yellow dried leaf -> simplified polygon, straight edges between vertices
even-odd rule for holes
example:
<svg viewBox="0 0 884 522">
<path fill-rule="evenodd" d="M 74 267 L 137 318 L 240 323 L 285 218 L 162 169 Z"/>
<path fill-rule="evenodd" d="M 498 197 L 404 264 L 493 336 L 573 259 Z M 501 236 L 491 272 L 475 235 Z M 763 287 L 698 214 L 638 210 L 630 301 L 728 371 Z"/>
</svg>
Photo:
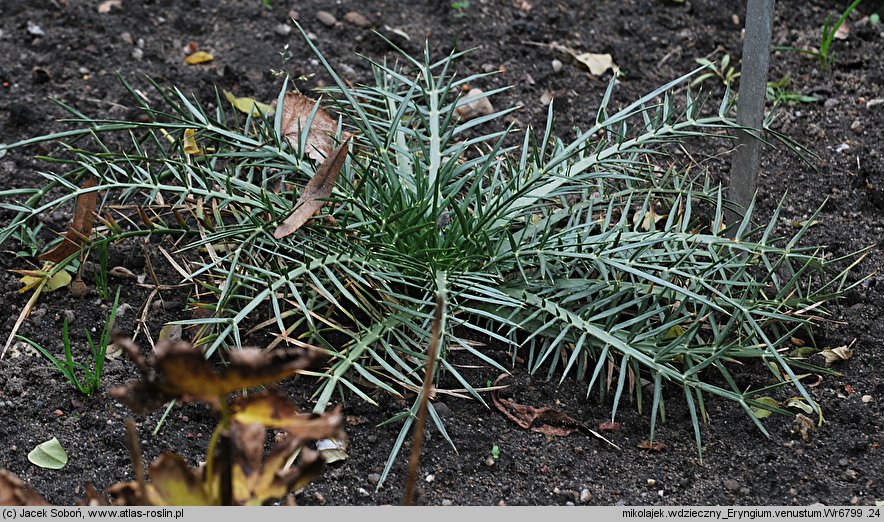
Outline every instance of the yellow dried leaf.
<svg viewBox="0 0 884 522">
<path fill-rule="evenodd" d="M 851 349 L 848 346 L 844 345 L 833 349 L 824 349 L 821 353 L 825 360 L 825 365 L 828 367 L 836 362 L 848 360 L 852 357 L 853 353 Z"/>
<path fill-rule="evenodd" d="M 24 293 L 34 289 L 40 285 L 45 280 L 44 290 L 50 292 L 69 285 L 72 280 L 71 275 L 65 270 L 61 270 L 49 278 L 49 273 L 52 267 L 52 263 L 47 263 L 41 271 L 35 271 L 19 272 L 24 274 L 19 281 L 24 285 L 18 292 Z"/>
<path fill-rule="evenodd" d="M 274 107 L 270 105 L 259 102 L 252 98 L 248 97 L 237 97 L 227 90 L 223 91 L 225 97 L 236 109 L 245 114 L 251 114 L 252 116 L 271 115 L 274 113 Z"/>
<path fill-rule="evenodd" d="M 608 54 L 597 54 L 585 52 L 573 55 L 575 59 L 587 66 L 591 74 L 595 76 L 599 76 L 609 69 L 616 71 L 619 68 L 613 63 L 612 55 Z"/>
<path fill-rule="evenodd" d="M 198 51 L 189 55 L 184 59 L 185 63 L 191 65 L 209 62 L 215 59 L 210 53 L 203 51 Z"/>
<path fill-rule="evenodd" d="M 198 146 L 194 137 L 195 133 L 195 129 L 186 129 L 184 133 L 184 153 L 191 155 L 201 155 L 203 152 Z"/>
</svg>

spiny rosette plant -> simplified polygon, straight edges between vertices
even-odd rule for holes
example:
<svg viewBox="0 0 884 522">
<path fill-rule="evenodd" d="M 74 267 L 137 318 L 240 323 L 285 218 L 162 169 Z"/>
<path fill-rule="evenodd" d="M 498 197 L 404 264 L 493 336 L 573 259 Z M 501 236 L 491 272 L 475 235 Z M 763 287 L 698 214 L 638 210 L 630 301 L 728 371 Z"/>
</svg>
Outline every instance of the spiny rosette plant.
<svg viewBox="0 0 884 522">
<path fill-rule="evenodd" d="M 318 104 L 306 104 L 283 83 L 274 116 L 248 110 L 244 122 L 217 97 L 211 110 L 176 89 L 153 85 L 165 108 L 153 107 L 127 83 L 149 123 L 92 119 L 64 105 L 80 128 L 8 145 L 12 147 L 48 140 L 66 144 L 65 171 L 43 173 L 47 186 L 2 193 L 18 213 L 0 239 L 12 238 L 40 215 L 76 199 L 85 190 L 102 193 L 101 222 L 80 249 L 102 242 L 165 234 L 177 238 L 176 262 L 199 290 L 195 300 L 212 315 L 179 321 L 196 329 L 194 340 L 208 357 L 263 332 L 275 336 L 270 345 L 311 345 L 326 351 L 331 361 L 323 371 L 304 371 L 317 379 L 315 412 L 348 393 L 372 403 L 373 388 L 398 396 L 420 389 L 435 293 L 448 295 L 435 382 L 445 373 L 483 405 L 483 394 L 449 362 L 452 351 L 463 351 L 502 371 L 508 371 L 469 340 L 477 335 L 498 341 L 549 377 L 589 376 L 588 392 L 607 393 L 603 372 L 610 364 L 617 379 L 610 407 L 614 419 L 624 393 L 633 395 L 639 408 L 649 399 L 652 441 L 657 420 L 664 418 L 663 388 L 682 389 L 699 447 L 705 399 L 711 395 L 734 401 L 765 434 L 753 408 L 788 413 L 756 398 L 776 387 L 792 385 L 808 404 L 819 410 L 793 370 L 810 366 L 782 353 L 790 337 L 809 328 L 846 287 L 846 272 L 832 269 L 842 259 L 827 259 L 820 248 L 799 246 L 807 226 L 786 237 L 777 236 L 778 208 L 763 227 L 755 224 L 750 206 L 739 223 L 724 223 L 726 204 L 721 190 L 670 152 L 687 140 L 728 139 L 736 127 L 728 94 L 714 112 L 707 111 L 687 86 L 702 68 L 673 81 L 611 113 L 613 81 L 603 96 L 596 122 L 567 143 L 553 135 L 553 106 L 543 133 L 491 128 L 514 108 L 465 120 L 463 88 L 489 75 L 456 76 L 453 66 L 460 52 L 437 61 L 400 54 L 399 63 L 371 62 L 374 83 L 351 88 L 307 40 L 335 84 L 323 94 L 340 115 L 337 125 Z M 730 373 L 730 362 L 758 359 L 771 371 L 774 385 L 745 390 Z M 385 477 L 415 418 L 418 401 L 395 418 L 403 426 L 384 472 Z M 121 152 L 107 145 L 107 134 L 122 134 L 130 143 Z M 430 416 L 450 443 L 441 420 L 431 406 Z M 79 189 L 82 178 L 99 179 L 94 187 Z M 652 383 L 652 397 L 643 397 L 642 381 Z"/>
</svg>

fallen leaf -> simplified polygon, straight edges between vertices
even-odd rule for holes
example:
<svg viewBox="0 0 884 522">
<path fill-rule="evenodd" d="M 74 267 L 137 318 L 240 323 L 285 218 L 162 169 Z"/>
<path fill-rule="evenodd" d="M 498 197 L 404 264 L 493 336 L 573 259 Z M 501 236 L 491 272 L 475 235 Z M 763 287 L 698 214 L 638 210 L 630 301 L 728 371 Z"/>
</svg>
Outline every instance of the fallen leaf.
<svg viewBox="0 0 884 522">
<path fill-rule="evenodd" d="M 772 411 L 763 408 L 752 406 L 751 410 L 755 417 L 759 419 L 763 419 L 769 417 L 772 413 Z M 755 401 L 774 407 L 778 407 L 779 403 L 774 399 L 770 397 L 760 397 Z"/>
<path fill-rule="evenodd" d="M 68 456 L 60 444 L 56 437 L 53 438 L 36 446 L 32 451 L 28 453 L 28 460 L 39 467 L 50 469 L 61 469 L 68 463 Z"/>
<path fill-rule="evenodd" d="M 318 162 L 323 162 L 328 158 L 334 148 L 334 138 L 337 132 L 337 124 L 322 107 L 316 107 L 319 102 L 295 92 L 287 92 L 283 102 L 281 122 L 281 132 L 290 145 L 297 150 L 301 145 L 301 134 L 307 132 L 304 148 L 307 155 Z M 316 110 L 313 119 L 307 124 L 315 108 Z"/>
<path fill-rule="evenodd" d="M 657 452 L 661 452 L 666 447 L 662 443 L 656 442 L 652 442 L 645 440 L 641 440 L 636 446 L 637 448 Z"/>
<path fill-rule="evenodd" d="M 295 204 L 294 210 L 274 232 L 274 238 L 280 239 L 294 233 L 316 213 L 326 203 L 325 199 L 331 195 L 333 189 L 348 152 L 349 137 L 343 141 L 332 154 L 332 156 L 325 160 L 304 188 L 303 192 Z"/>
<path fill-rule="evenodd" d="M 89 176 L 84 181 L 76 203 L 73 220 L 61 242 L 53 249 L 38 256 L 38 259 L 58 263 L 63 261 L 81 249 L 82 243 L 87 240 L 92 230 L 95 212 L 97 204 L 98 192 L 91 189 L 97 185 L 95 177 Z"/>
<path fill-rule="evenodd" d="M 795 337 L 790 337 L 790 342 L 797 347 L 802 347 L 806 345 L 805 341 L 799 338 Z"/>
<path fill-rule="evenodd" d="M 121 266 L 113 266 L 108 272 L 109 276 L 117 278 L 126 279 L 135 279 L 138 277 L 132 271 L 125 267 Z"/>
<path fill-rule="evenodd" d="M 316 441 L 316 447 L 326 463 L 332 463 L 342 461 L 350 458 L 347 452 L 347 446 L 345 440 L 333 438 L 329 438 Z"/>
<path fill-rule="evenodd" d="M 845 40 L 849 38 L 850 32 L 849 24 L 845 21 L 838 27 L 834 34 L 834 38 L 840 40 Z"/>
<path fill-rule="evenodd" d="M 613 432 L 619 430 L 620 424 L 616 422 L 611 421 L 607 422 L 603 422 L 598 424 L 598 429 L 600 432 L 609 431 Z"/>
<path fill-rule="evenodd" d="M 98 9 L 98 13 L 103 14 L 110 12 L 112 8 L 122 8 L 122 0 L 105 0 L 99 4 Z"/>
<path fill-rule="evenodd" d="M 832 349 L 824 349 L 821 353 L 825 360 L 825 365 L 829 367 L 836 362 L 845 361 L 852 358 L 853 352 L 845 345 Z"/>
<path fill-rule="evenodd" d="M 592 75 L 599 76 L 603 74 L 609 69 L 615 71 L 619 68 L 613 63 L 612 55 L 608 54 L 597 54 L 585 52 L 584 53 L 574 54 L 574 58 L 585 65 L 586 65 Z"/>
<path fill-rule="evenodd" d="M 814 407 L 806 403 L 802 398 L 798 397 L 792 397 L 794 398 L 787 399 L 784 404 L 787 407 L 799 409 L 803 411 L 808 414 L 812 414 L 814 411 Z"/>
<path fill-rule="evenodd" d="M 69 285 L 72 280 L 70 273 L 65 270 L 61 270 L 51 276 L 48 276 L 53 267 L 53 263 L 47 261 L 41 270 L 37 271 L 27 270 L 10 270 L 14 272 L 24 275 L 19 279 L 23 286 L 18 292 L 23 293 L 34 289 L 45 281 L 45 284 L 41 290 L 50 292 Z"/>
<path fill-rule="evenodd" d="M 196 131 L 190 128 L 184 130 L 184 145 L 183 149 L 186 154 L 193 155 L 200 155 L 203 153 L 196 143 L 194 136 Z"/>
<path fill-rule="evenodd" d="M 820 350 L 815 347 L 811 347 L 805 346 L 791 351 L 789 354 L 789 357 L 800 358 L 806 358 L 819 352 Z"/>
<path fill-rule="evenodd" d="M 26 485 L 19 477 L 5 469 L 0 469 L 0 506 L 42 506 L 49 505 L 41 495 Z"/>
<path fill-rule="evenodd" d="M 494 389 L 491 393 L 492 402 L 498 410 L 523 429 L 529 429 L 550 436 L 566 436 L 577 430 L 583 430 L 604 441 L 619 450 L 620 448 L 594 430 L 590 429 L 582 423 L 568 416 L 562 412 L 549 407 L 536 408 L 528 405 L 523 405 L 507 399 L 499 398 L 499 389 Z M 508 374 L 501 374 L 495 381 L 494 386 L 498 387 L 501 381 L 506 378 Z"/>
<path fill-rule="evenodd" d="M 259 102 L 252 98 L 248 97 L 237 97 L 232 93 L 225 90 L 223 93 L 226 99 L 239 111 L 245 114 L 250 114 L 256 117 L 262 115 L 268 116 L 273 114 L 275 110 L 273 106 Z"/>
<path fill-rule="evenodd" d="M 197 51 L 185 57 L 184 62 L 189 65 L 193 65 L 198 64 L 209 62 L 214 60 L 213 55 L 207 52 L 203 51 Z"/>
</svg>

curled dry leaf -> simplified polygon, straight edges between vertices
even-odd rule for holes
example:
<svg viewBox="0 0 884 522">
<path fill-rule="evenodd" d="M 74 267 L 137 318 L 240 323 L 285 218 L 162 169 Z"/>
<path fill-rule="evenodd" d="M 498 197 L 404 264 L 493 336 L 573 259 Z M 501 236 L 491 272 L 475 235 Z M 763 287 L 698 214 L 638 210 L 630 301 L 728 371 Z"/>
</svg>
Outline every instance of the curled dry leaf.
<svg viewBox="0 0 884 522">
<path fill-rule="evenodd" d="M 259 102 L 252 98 L 248 97 L 237 97 L 232 93 L 225 90 L 223 93 L 226 99 L 239 111 L 245 114 L 249 114 L 256 117 L 262 114 L 266 116 L 273 114 L 275 110 L 273 106 Z"/>
<path fill-rule="evenodd" d="M 656 442 L 651 442 L 646 440 L 642 440 L 637 444 L 636 448 L 657 452 L 662 452 L 665 447 L 662 443 Z"/>
<path fill-rule="evenodd" d="M 606 442 L 619 450 L 620 448 L 594 430 L 590 429 L 580 422 L 555 409 L 548 407 L 537 408 L 499 397 L 499 389 L 494 389 L 491 394 L 492 401 L 496 408 L 511 420 L 524 429 L 529 429 L 550 436 L 566 436 L 577 430 L 582 430 Z M 508 374 L 502 374 L 495 380 L 494 387 L 499 386 L 501 381 L 506 378 Z"/>
<path fill-rule="evenodd" d="M 821 353 L 825 360 L 825 365 L 828 367 L 832 366 L 835 362 L 845 361 L 851 358 L 853 354 L 852 350 L 847 345 L 843 345 L 833 349 L 824 349 Z"/>
<path fill-rule="evenodd" d="M 41 495 L 29 487 L 17 476 L 11 472 L 5 469 L 0 469 L 0 506 L 42 506 L 49 505 Z"/>
<path fill-rule="evenodd" d="M 229 352 L 229 364 L 219 372 L 215 372 L 211 362 L 206 360 L 201 351 L 182 341 L 166 340 L 157 343 L 154 356 L 149 360 L 143 359 L 137 346 L 131 340 L 117 339 L 114 343 L 120 346 L 137 366 L 142 374 L 142 379 L 111 390 L 110 394 L 138 413 L 148 413 L 159 408 L 171 399 L 198 400 L 218 408 L 223 397 L 232 392 L 280 381 L 313 364 L 315 352 L 300 348 L 278 349 L 268 352 L 255 348 L 244 348 Z"/>
<path fill-rule="evenodd" d="M 97 185 L 96 179 L 90 176 L 83 181 L 82 190 L 77 199 L 73 221 L 69 227 L 63 240 L 53 249 L 40 255 L 37 259 L 58 263 L 63 261 L 70 256 L 80 250 L 81 246 L 88 238 L 92 230 L 95 212 L 97 204 L 98 192 L 91 189 Z"/>
<path fill-rule="evenodd" d="M 280 239 L 293 233 L 306 223 L 326 203 L 325 199 L 330 196 L 347 155 L 349 138 L 341 143 L 329 158 L 325 160 L 305 187 L 303 192 L 295 204 L 295 209 L 274 232 L 274 238 Z"/>
<path fill-rule="evenodd" d="M 186 154 L 191 155 L 200 155 L 204 153 L 202 151 L 197 144 L 194 136 L 196 132 L 196 129 L 189 128 L 184 131 L 184 145 L 183 149 Z"/>
<path fill-rule="evenodd" d="M 322 163 L 331 153 L 334 148 L 334 138 L 337 132 L 337 124 L 322 107 L 317 107 L 319 102 L 295 92 L 287 92 L 284 99 L 281 120 L 281 132 L 290 145 L 295 149 L 299 149 L 302 133 L 307 132 L 304 152 L 311 158 Z M 315 107 L 316 111 L 313 120 L 308 123 Z"/>
<path fill-rule="evenodd" d="M 130 270 L 122 266 L 116 266 L 111 268 L 107 273 L 112 277 L 123 279 L 137 279 L 137 276 Z"/>
</svg>

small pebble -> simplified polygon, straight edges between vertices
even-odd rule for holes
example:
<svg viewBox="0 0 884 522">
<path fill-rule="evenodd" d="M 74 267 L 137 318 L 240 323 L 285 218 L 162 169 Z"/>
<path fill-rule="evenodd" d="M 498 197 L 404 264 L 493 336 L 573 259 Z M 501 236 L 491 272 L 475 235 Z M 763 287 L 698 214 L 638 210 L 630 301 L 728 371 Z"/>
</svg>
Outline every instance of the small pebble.
<svg viewBox="0 0 884 522">
<path fill-rule="evenodd" d="M 361 28 L 365 28 L 371 25 L 370 21 L 363 15 L 355 11 L 348 11 L 344 16 L 344 21 L 350 24 Z"/>
<path fill-rule="evenodd" d="M 843 467 L 845 467 L 849 465 L 849 460 L 845 458 L 841 458 L 840 460 L 839 458 L 838 464 Z"/>
<path fill-rule="evenodd" d="M 327 502 L 325 498 L 322 494 L 318 492 L 314 492 L 312 496 L 318 503 L 323 505 Z"/>
<path fill-rule="evenodd" d="M 366 490 L 365 489 L 360 487 L 360 488 L 357 489 L 357 494 L 361 497 L 369 497 L 370 495 L 370 493 Z"/>
<path fill-rule="evenodd" d="M 377 485 L 380 481 L 380 474 L 374 473 L 367 475 L 367 481 L 372 485 Z"/>
<path fill-rule="evenodd" d="M 45 36 L 45 31 L 38 25 L 31 21 L 27 21 L 27 29 L 28 33 L 34 36 L 41 37 Z"/>
<path fill-rule="evenodd" d="M 861 499 L 857 496 L 851 497 L 850 504 L 856 506 L 860 504 L 861 503 Z"/>
<path fill-rule="evenodd" d="M 451 500 L 447 499 L 443 499 L 441 503 L 442 506 L 452 506 L 453 504 L 453 502 Z"/>
<path fill-rule="evenodd" d="M 839 102 L 837 98 L 829 98 L 825 100 L 824 104 L 824 108 L 829 109 L 833 108 L 838 105 Z"/>
<path fill-rule="evenodd" d="M 120 34 L 120 39 L 124 42 L 129 45 L 134 45 L 135 43 L 133 36 L 128 32 L 124 32 Z"/>
<path fill-rule="evenodd" d="M 859 120 L 854 120 L 850 126 L 850 130 L 854 132 L 855 133 L 860 134 L 863 132 L 864 128 L 861 121 Z"/>
<path fill-rule="evenodd" d="M 850 481 L 854 481 L 858 479 L 858 474 L 856 470 L 851 469 L 847 469 L 844 473 L 844 478 Z"/>
<path fill-rule="evenodd" d="M 277 35 L 282 36 L 286 36 L 290 34 L 293 28 L 288 24 L 282 23 L 274 26 L 274 31 Z"/>
<path fill-rule="evenodd" d="M 872 401 L 872 396 L 870 395 L 863 395 L 861 398 L 862 402 L 864 403 L 868 403 Z"/>
<path fill-rule="evenodd" d="M 585 504 L 591 501 L 593 497 L 592 493 L 587 489 L 585 488 L 580 491 L 579 500 L 580 504 Z"/>
<path fill-rule="evenodd" d="M 551 63 L 552 68 L 555 73 L 556 73 L 560 72 L 563 68 L 563 62 L 557 59 L 554 59 Z"/>
<path fill-rule="evenodd" d="M 723 483 L 725 487 L 728 491 L 734 492 L 738 491 L 740 487 L 737 481 L 730 479 L 726 479 Z"/>
<path fill-rule="evenodd" d="M 564 504 L 567 506 L 573 506 L 575 505 L 574 502 L 570 501 L 568 501 Z"/>
<path fill-rule="evenodd" d="M 485 459 L 484 464 L 489 467 L 491 467 L 495 465 L 496 461 L 490 456 Z"/>
<path fill-rule="evenodd" d="M 430 483 L 434 481 L 435 479 L 435 475 L 431 474 L 430 474 L 425 477 L 426 482 Z"/>
<path fill-rule="evenodd" d="M 63 411 L 59 409 L 55 409 L 53 412 L 53 415 L 57 417 L 61 417 L 64 416 L 64 412 Z"/>
<path fill-rule="evenodd" d="M 331 13 L 321 10 L 316 13 L 316 17 L 319 22 L 326 26 L 330 27 L 334 26 L 337 22 L 336 18 Z"/>
<path fill-rule="evenodd" d="M 76 319 L 75 314 L 73 311 L 74 310 L 66 309 L 63 311 L 63 315 L 66 320 L 70 324 L 74 323 L 75 319 Z"/>
<path fill-rule="evenodd" d="M 135 47 L 132 51 L 131 56 L 134 60 L 138 61 L 142 60 L 144 56 L 144 52 L 143 51 L 140 47 Z"/>
<path fill-rule="evenodd" d="M 494 109 L 487 97 L 476 99 L 484 94 L 482 90 L 477 88 L 472 88 L 464 98 L 469 99 L 473 98 L 473 101 L 455 108 L 455 112 L 462 120 L 467 121 L 479 117 L 492 114 Z"/>
</svg>

